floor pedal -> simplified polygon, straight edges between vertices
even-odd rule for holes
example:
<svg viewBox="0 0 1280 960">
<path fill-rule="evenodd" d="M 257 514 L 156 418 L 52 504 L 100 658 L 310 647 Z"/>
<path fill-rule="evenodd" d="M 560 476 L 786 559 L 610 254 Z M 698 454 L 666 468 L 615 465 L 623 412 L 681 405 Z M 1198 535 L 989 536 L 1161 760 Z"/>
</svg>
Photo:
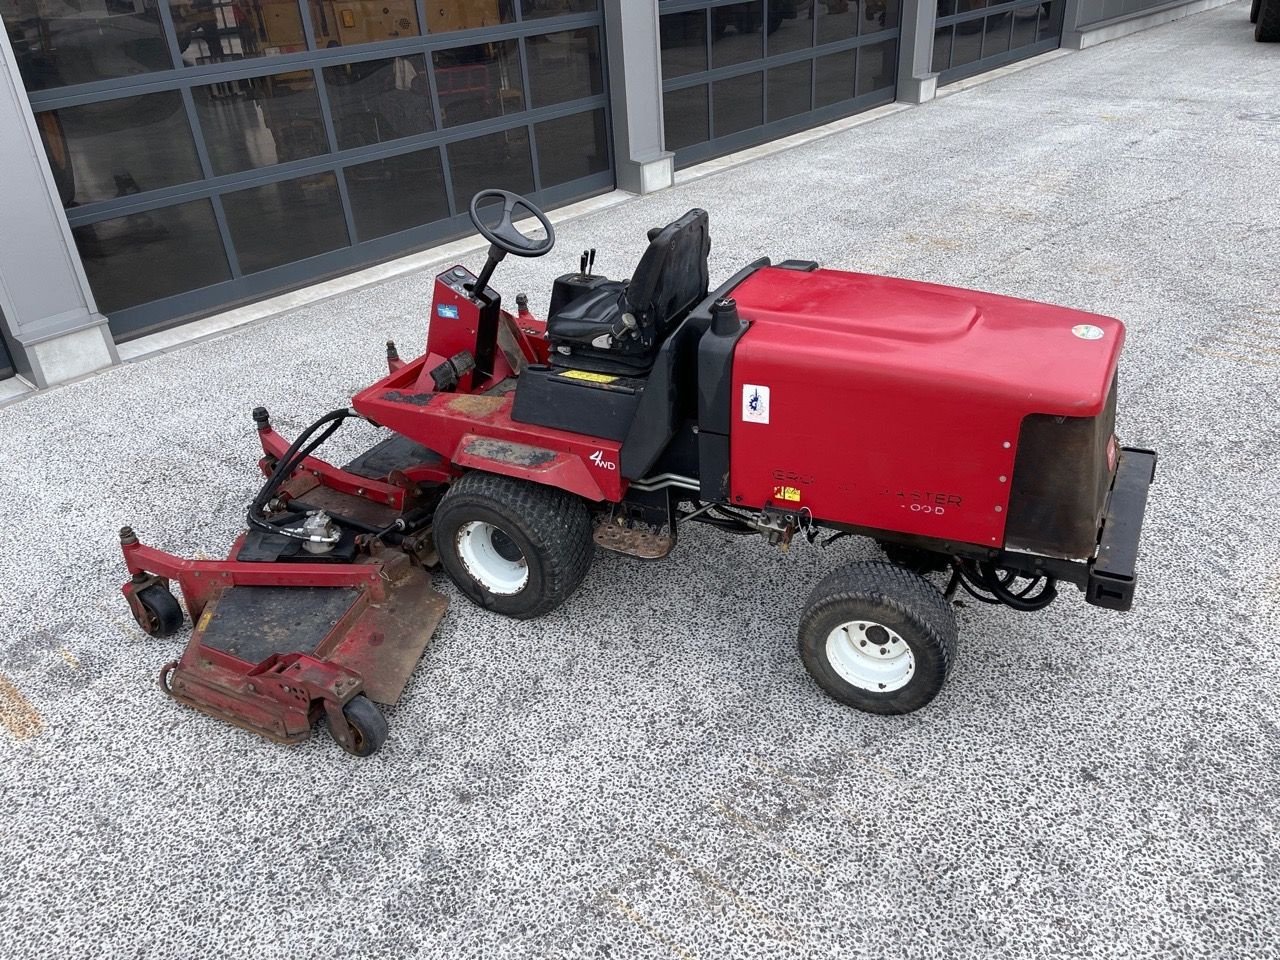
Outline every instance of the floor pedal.
<svg viewBox="0 0 1280 960">
<path fill-rule="evenodd" d="M 666 557 L 675 546 L 675 538 L 668 529 L 639 524 L 626 524 L 614 519 L 601 522 L 596 526 L 593 537 L 596 544 L 605 549 L 647 560 L 654 560 Z"/>
<path fill-rule="evenodd" d="M 343 467 L 344 471 L 375 480 L 385 480 L 396 470 L 402 471 L 414 466 L 425 465 L 434 466 L 441 463 L 442 459 L 439 455 L 401 435 L 397 435 L 379 443 Z"/>
</svg>

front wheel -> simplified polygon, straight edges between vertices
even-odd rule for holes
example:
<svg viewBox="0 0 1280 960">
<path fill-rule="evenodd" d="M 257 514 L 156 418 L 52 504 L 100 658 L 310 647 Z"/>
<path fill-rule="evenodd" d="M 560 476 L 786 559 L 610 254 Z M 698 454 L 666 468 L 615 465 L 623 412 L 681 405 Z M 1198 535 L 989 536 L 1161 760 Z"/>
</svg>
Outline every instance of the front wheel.
<svg viewBox="0 0 1280 960">
<path fill-rule="evenodd" d="M 548 613 L 566 600 L 584 579 L 595 551 L 590 513 L 581 498 L 551 487 L 475 470 L 454 483 L 437 508 L 434 521 L 434 542 L 442 565 L 459 589 L 481 607 L 518 619 L 529 619 Z"/>
<path fill-rule="evenodd" d="M 825 692 L 841 702 L 867 712 L 882 714 L 906 714 L 927 705 L 940 691 L 955 659 L 958 630 L 952 609 L 940 592 L 921 576 L 890 563 L 872 561 L 849 564 L 830 573 L 811 593 L 801 620 L 799 635 L 800 654 L 808 671 Z"/>
</svg>

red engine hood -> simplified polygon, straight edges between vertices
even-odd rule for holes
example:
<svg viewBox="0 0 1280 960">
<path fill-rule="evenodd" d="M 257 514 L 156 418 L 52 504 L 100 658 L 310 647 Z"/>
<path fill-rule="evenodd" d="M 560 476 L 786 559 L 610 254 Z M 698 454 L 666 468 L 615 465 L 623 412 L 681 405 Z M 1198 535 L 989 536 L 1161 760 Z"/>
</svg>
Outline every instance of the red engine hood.
<svg viewBox="0 0 1280 960">
<path fill-rule="evenodd" d="M 1113 318 L 1027 300 L 921 282 L 824 269 L 807 272 L 773 267 L 759 270 L 732 291 L 742 316 L 751 321 L 756 339 L 762 334 L 783 350 L 838 352 L 849 375 L 874 367 L 879 377 L 893 369 L 903 381 L 931 382 L 943 377 L 953 388 L 1012 406 L 1023 412 L 1081 417 L 1097 415 L 1103 409 L 1124 338 L 1124 326 Z"/>
</svg>

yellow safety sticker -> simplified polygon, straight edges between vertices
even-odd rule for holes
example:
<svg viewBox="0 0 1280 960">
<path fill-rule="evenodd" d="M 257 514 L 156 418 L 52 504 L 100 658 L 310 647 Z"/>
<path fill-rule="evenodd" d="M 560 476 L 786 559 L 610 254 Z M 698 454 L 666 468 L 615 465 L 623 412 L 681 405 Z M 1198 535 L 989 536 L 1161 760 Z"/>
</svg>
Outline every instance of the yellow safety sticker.
<svg viewBox="0 0 1280 960">
<path fill-rule="evenodd" d="M 560 373 L 560 377 L 578 380 L 596 383 L 612 383 L 619 379 L 619 377 L 584 371 L 571 370 Z"/>
<path fill-rule="evenodd" d="M 778 500 L 792 502 L 799 502 L 801 499 L 801 492 L 797 487 L 789 486 L 776 486 L 773 492 L 773 499 Z"/>
<path fill-rule="evenodd" d="M 205 610 L 200 618 L 196 628 L 198 632 L 205 630 L 208 626 L 213 616 L 213 610 Z"/>
</svg>

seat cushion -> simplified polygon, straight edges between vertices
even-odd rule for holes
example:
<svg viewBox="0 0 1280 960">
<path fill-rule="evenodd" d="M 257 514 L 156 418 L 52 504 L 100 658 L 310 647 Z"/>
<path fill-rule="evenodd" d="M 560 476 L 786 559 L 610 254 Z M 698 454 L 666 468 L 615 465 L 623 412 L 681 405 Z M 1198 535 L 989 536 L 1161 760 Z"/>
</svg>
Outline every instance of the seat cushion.
<svg viewBox="0 0 1280 960">
<path fill-rule="evenodd" d="M 559 343 L 589 346 L 594 339 L 610 332 L 622 313 L 622 295 L 625 284 L 618 282 L 610 282 L 580 295 L 567 304 L 548 320 L 547 331 L 552 344 Z"/>
</svg>

